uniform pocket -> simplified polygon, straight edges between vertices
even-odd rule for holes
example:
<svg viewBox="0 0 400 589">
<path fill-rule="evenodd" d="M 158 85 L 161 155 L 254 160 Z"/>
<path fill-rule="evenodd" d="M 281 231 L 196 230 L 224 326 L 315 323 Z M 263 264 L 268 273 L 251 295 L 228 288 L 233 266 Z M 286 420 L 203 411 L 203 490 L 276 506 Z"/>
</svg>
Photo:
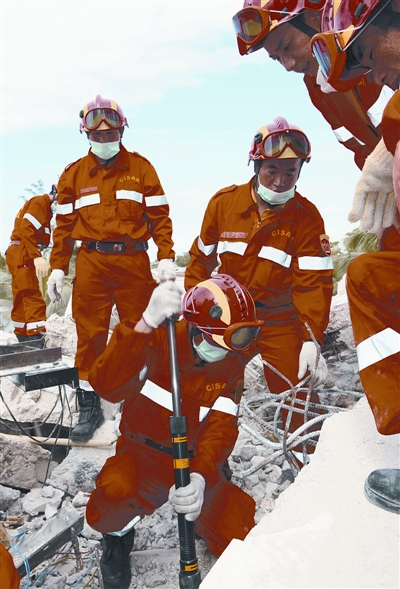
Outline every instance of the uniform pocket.
<svg viewBox="0 0 400 589">
<path fill-rule="evenodd" d="M 36 290 L 40 287 L 38 281 L 34 267 L 23 266 L 17 269 L 14 275 L 14 282 L 15 286 L 18 291 L 29 290 Z"/>
</svg>

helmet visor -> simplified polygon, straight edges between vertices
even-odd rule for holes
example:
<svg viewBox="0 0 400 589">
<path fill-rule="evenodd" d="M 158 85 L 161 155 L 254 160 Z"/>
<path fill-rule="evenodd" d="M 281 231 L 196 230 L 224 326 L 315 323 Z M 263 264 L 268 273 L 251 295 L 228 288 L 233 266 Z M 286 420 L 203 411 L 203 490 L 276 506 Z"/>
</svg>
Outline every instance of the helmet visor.
<svg viewBox="0 0 400 589">
<path fill-rule="evenodd" d="M 299 158 L 306 158 L 310 155 L 311 147 L 306 135 L 300 131 L 294 130 L 283 132 L 276 132 L 269 135 L 264 139 L 260 150 L 266 159 L 273 158 L 277 158 L 284 152 L 286 148 L 290 147 Z"/>
<path fill-rule="evenodd" d="M 117 129 L 121 127 L 123 123 L 121 117 L 118 112 L 112 109 L 108 108 L 98 108 L 91 110 L 85 115 L 83 124 L 88 131 L 92 131 L 97 129 L 103 122 L 112 129 Z"/>
<path fill-rule="evenodd" d="M 252 47 L 261 41 L 268 33 L 270 26 L 270 20 L 268 11 L 253 7 L 249 7 L 241 10 L 233 17 L 233 23 L 236 35 L 250 47 Z"/>
</svg>

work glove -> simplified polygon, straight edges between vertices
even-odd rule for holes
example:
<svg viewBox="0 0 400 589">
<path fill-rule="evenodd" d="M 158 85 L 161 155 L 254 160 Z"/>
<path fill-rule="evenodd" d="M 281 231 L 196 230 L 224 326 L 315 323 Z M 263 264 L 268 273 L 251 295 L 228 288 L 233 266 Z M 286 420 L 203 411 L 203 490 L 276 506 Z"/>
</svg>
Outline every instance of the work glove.
<svg viewBox="0 0 400 589">
<path fill-rule="evenodd" d="M 305 341 L 302 346 L 299 357 L 299 367 L 298 378 L 300 382 L 307 373 L 307 369 L 310 373 L 314 370 L 317 353 L 317 348 L 313 341 Z M 318 366 L 316 370 L 314 384 L 316 386 L 323 383 L 327 376 L 328 372 L 325 360 L 321 354 L 319 357 Z"/>
<path fill-rule="evenodd" d="M 60 269 L 53 269 L 47 283 L 48 290 L 48 295 L 51 301 L 54 302 L 61 300 L 61 292 L 62 294 L 64 275 L 65 277 L 64 271 Z"/>
<path fill-rule="evenodd" d="M 348 216 L 349 222 L 355 222 L 360 221 L 360 230 L 377 234 L 382 227 L 389 227 L 393 222 L 396 211 L 393 182 L 393 156 L 387 149 L 382 138 L 365 162 L 361 175 L 356 187 L 351 210 Z"/>
<path fill-rule="evenodd" d="M 171 280 L 175 280 L 176 276 L 176 272 L 172 258 L 167 258 L 159 261 L 157 272 L 157 281 L 160 283 L 164 281 Z"/>
<path fill-rule="evenodd" d="M 44 277 L 48 274 L 49 266 L 48 261 L 42 256 L 38 257 L 33 260 L 35 266 L 36 272 L 37 277 L 40 278 Z"/>
<path fill-rule="evenodd" d="M 169 280 L 161 283 L 152 293 L 150 300 L 146 309 L 143 314 L 143 319 L 148 326 L 156 329 L 165 319 L 170 317 L 175 314 L 180 315 L 181 313 L 181 300 L 182 292 L 181 290 L 174 281 Z"/>
<path fill-rule="evenodd" d="M 170 488 L 169 495 L 169 500 L 172 504 L 176 512 L 184 514 L 187 521 L 195 521 L 200 515 L 203 503 L 206 483 L 202 475 L 198 473 L 190 473 L 190 485 L 176 489 L 175 485 Z"/>
</svg>

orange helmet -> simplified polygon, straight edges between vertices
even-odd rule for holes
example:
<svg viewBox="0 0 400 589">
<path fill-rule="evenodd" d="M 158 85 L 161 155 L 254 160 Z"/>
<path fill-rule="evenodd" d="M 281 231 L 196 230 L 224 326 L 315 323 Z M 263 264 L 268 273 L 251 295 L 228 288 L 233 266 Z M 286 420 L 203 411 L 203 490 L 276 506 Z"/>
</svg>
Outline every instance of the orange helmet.
<svg viewBox="0 0 400 589">
<path fill-rule="evenodd" d="M 243 8 L 234 15 L 233 22 L 237 37 L 238 48 L 241 55 L 249 54 L 258 50 L 262 47 L 268 34 L 278 26 L 293 19 L 292 24 L 301 30 L 311 38 L 315 34 L 315 30 L 310 27 L 299 19 L 293 20 L 305 10 L 310 10 L 317 11 L 322 10 L 325 4 L 326 0 L 245 0 Z"/>
<path fill-rule="evenodd" d="M 351 46 L 365 28 L 372 23 L 385 29 L 391 24 L 395 24 L 398 18 L 398 13 L 393 13 L 387 10 L 391 0 L 364 0 L 360 2 L 356 0 L 336 0 L 326 4 L 322 17 L 322 31 L 312 38 L 311 45 L 312 51 L 327 82 L 338 91 L 343 92 L 355 87 L 369 69 L 361 65 L 351 51 Z"/>
<path fill-rule="evenodd" d="M 249 153 L 249 161 L 276 159 L 286 159 L 297 158 L 304 159 L 308 162 L 310 160 L 311 146 L 307 137 L 299 127 L 291 124 L 283 117 L 278 117 L 274 118 L 273 122 L 263 126 L 258 130 L 253 139 Z"/>
<path fill-rule="evenodd" d="M 117 129 L 124 128 L 124 126 L 129 126 L 121 108 L 114 100 L 104 99 L 98 94 L 94 100 L 86 104 L 79 114 L 81 119 L 80 128 L 80 132 L 86 131 L 86 132 L 111 129 Z"/>
<path fill-rule="evenodd" d="M 256 319 L 256 312 L 254 303 L 249 291 L 230 276 L 225 274 L 218 274 L 202 282 L 187 291 L 182 302 L 182 311 L 184 319 L 189 323 L 194 325 L 204 334 L 210 338 L 213 342 L 226 349 L 234 351 L 245 351 L 257 337 L 263 321 Z"/>
</svg>

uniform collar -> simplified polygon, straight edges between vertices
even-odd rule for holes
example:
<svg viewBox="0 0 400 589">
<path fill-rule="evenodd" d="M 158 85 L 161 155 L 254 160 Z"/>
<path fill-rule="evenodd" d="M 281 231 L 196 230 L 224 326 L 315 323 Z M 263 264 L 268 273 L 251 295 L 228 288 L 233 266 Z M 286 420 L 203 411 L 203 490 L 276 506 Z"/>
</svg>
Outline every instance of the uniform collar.
<svg viewBox="0 0 400 589">
<path fill-rule="evenodd" d="M 93 176 L 96 174 L 99 169 L 104 169 L 110 171 L 114 169 L 129 170 L 130 165 L 129 158 L 129 154 L 125 147 L 121 144 L 119 152 L 112 163 L 107 167 L 100 163 L 98 161 L 92 151 L 89 148 L 88 156 L 93 163 L 94 161 L 94 167 L 90 171 L 90 175 Z"/>
</svg>

